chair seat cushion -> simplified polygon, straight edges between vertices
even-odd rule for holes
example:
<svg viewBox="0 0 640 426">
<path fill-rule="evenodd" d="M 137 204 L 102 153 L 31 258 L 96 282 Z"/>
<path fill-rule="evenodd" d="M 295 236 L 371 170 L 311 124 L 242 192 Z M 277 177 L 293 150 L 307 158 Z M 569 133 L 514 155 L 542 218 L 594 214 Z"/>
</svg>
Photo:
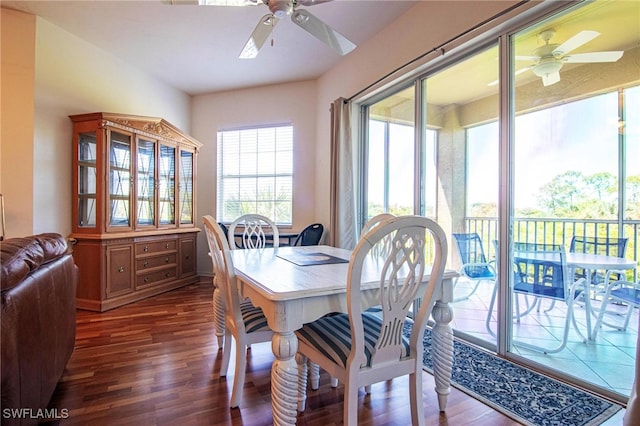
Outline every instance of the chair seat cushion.
<svg viewBox="0 0 640 426">
<path fill-rule="evenodd" d="M 246 332 L 249 333 L 262 331 L 266 331 L 270 330 L 268 326 L 266 318 L 263 312 L 260 308 L 256 307 L 249 301 L 245 301 L 240 304 L 241 312 L 245 327 Z"/>
<path fill-rule="evenodd" d="M 339 365 L 345 367 L 352 345 L 351 333 L 348 314 L 336 314 L 321 318 L 311 323 L 305 324 L 296 334 L 299 340 L 319 351 Z M 366 364 L 362 367 L 370 367 L 375 343 L 378 339 L 382 325 L 381 317 L 372 312 L 366 312 L 362 314 L 365 337 L 365 348 Z M 401 358 L 409 356 L 409 340 L 403 335 Z"/>
</svg>

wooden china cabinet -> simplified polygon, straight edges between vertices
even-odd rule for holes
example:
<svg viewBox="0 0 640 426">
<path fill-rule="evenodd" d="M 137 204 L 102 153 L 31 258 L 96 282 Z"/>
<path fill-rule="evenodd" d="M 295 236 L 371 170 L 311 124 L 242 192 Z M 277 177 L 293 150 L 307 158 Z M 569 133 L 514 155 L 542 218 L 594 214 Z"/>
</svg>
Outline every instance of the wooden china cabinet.
<svg viewBox="0 0 640 426">
<path fill-rule="evenodd" d="M 201 144 L 161 118 L 99 112 L 95 113 L 70 116 L 73 126 L 73 181 L 72 238 L 74 242 L 74 257 L 80 271 L 77 295 L 77 308 L 95 311 L 105 311 L 147 297 L 199 281 L 196 266 L 196 242 L 199 229 L 195 226 L 194 215 L 196 208 L 196 157 Z"/>
</svg>

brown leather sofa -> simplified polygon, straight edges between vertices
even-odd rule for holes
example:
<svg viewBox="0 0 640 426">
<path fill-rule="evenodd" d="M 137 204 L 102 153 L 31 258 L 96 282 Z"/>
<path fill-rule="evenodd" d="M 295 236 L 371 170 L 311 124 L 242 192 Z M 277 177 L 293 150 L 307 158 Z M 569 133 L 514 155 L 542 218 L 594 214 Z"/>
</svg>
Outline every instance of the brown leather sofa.
<svg viewBox="0 0 640 426">
<path fill-rule="evenodd" d="M 1 330 L 1 405 L 0 418 L 2 424 L 34 424 L 47 420 L 39 417 L 46 408 L 59 380 L 74 349 L 76 326 L 76 290 L 78 278 L 78 270 L 74 262 L 65 238 L 58 234 L 48 233 L 22 238 L 12 238 L 0 242 Z"/>
</svg>

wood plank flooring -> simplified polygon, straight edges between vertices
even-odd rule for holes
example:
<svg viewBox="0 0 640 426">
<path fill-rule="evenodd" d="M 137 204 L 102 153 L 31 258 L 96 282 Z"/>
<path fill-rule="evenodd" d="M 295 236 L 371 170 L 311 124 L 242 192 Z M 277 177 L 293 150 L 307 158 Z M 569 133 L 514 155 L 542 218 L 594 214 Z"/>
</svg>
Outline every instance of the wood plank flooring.
<svg viewBox="0 0 640 426">
<path fill-rule="evenodd" d="M 270 397 L 270 369 L 273 359 L 270 344 L 253 345 L 249 352 L 243 404 L 237 409 L 228 408 L 233 376 L 233 355 L 227 378 L 220 378 L 219 373 L 221 356 L 212 325 L 211 282 L 201 282 L 103 313 L 78 311 L 76 348 L 48 408 L 68 409 L 69 417 L 59 422 L 63 425 L 134 425 L 138 426 L 157 425 L 272 425 Z M 424 408 L 427 425 L 482 425 L 505 426 L 519 424 L 460 391 L 452 389 L 446 413 L 439 413 L 432 375 L 424 373 Z M 374 385 L 370 396 L 360 395 L 359 425 L 410 425 L 407 378 L 399 378 Z M 343 387 L 331 389 L 328 375 L 322 374 L 320 390 L 308 392 L 307 410 L 298 416 L 298 424 L 312 426 L 342 425 Z"/>
</svg>

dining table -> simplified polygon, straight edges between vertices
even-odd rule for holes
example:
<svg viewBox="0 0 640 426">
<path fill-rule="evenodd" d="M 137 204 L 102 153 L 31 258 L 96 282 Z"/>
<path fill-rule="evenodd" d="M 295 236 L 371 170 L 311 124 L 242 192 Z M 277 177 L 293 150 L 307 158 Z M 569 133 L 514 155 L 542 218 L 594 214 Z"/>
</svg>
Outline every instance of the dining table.
<svg viewBox="0 0 640 426">
<path fill-rule="evenodd" d="M 287 247 L 241 250 L 232 250 L 231 253 L 240 293 L 255 305 L 261 308 L 273 333 L 272 350 L 275 358 L 271 370 L 271 389 L 273 425 L 292 425 L 296 423 L 299 399 L 298 384 L 298 367 L 295 359 L 299 343 L 294 332 L 304 325 L 332 312 L 347 312 L 347 278 L 351 251 L 325 245 L 315 246 Z M 454 271 L 447 270 L 435 291 L 432 313 L 433 324 L 432 333 L 433 374 L 440 412 L 445 410 L 450 389 L 453 360 L 453 333 L 450 323 L 453 318 L 453 311 L 450 305 L 453 297 L 453 280 L 458 274 Z M 363 307 L 379 305 L 379 283 L 371 282 L 362 286 Z"/>
</svg>

